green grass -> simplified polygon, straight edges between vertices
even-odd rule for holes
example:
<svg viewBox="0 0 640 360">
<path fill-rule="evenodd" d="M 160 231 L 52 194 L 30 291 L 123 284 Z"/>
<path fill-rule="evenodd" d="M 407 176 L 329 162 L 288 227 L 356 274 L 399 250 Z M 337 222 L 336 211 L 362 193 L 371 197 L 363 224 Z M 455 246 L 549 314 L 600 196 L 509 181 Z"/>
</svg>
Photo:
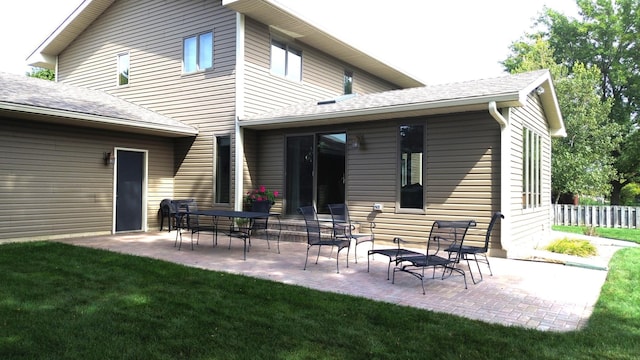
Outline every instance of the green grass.
<svg viewBox="0 0 640 360">
<path fill-rule="evenodd" d="M 640 229 L 612 228 L 603 228 L 601 227 L 589 228 L 581 226 L 567 226 L 555 225 L 551 228 L 556 231 L 580 234 L 584 234 L 592 229 L 595 231 L 595 236 L 597 236 L 612 239 L 624 240 L 634 242 L 640 244 Z"/>
<path fill-rule="evenodd" d="M 442 314 L 241 276 L 186 267 L 162 261 L 49 242 L 0 245 L 0 359 L 377 359 L 392 358 L 405 359 L 428 358 L 461 359 L 636 359 L 640 349 L 640 249 L 625 249 L 618 252 L 611 262 L 609 275 L 588 326 L 579 332 L 556 333 L 490 324 L 450 315 Z"/>
<path fill-rule="evenodd" d="M 566 237 L 564 238 L 553 241 L 544 248 L 552 252 L 563 254 L 573 255 L 583 257 L 587 257 L 596 255 L 597 251 L 596 247 L 586 240 L 574 239 L 570 239 Z"/>
</svg>

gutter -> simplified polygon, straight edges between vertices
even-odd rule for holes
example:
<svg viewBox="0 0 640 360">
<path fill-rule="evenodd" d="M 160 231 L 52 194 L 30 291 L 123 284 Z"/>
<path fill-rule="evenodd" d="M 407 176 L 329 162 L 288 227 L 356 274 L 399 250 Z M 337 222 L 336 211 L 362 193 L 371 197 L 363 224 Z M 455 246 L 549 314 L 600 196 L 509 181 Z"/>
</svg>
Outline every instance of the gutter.
<svg viewBox="0 0 640 360">
<path fill-rule="evenodd" d="M 500 124 L 501 128 L 508 126 L 508 122 L 498 110 L 497 105 L 495 101 L 491 101 L 488 105 L 488 110 L 492 117 Z"/>
<path fill-rule="evenodd" d="M 510 185 L 511 181 L 510 176 L 510 168 L 512 151 L 511 146 L 511 133 L 508 119 L 509 107 L 506 108 L 507 112 L 507 118 L 498 110 L 496 101 L 490 101 L 487 106 L 489 114 L 497 121 L 500 126 L 500 152 L 501 156 L 500 161 L 500 210 L 505 217 L 501 223 L 500 232 L 501 251 L 508 252 L 510 246 L 511 232 L 510 192 Z"/>
<path fill-rule="evenodd" d="M 143 123 L 133 120 L 76 112 L 28 105 L 0 102 L 0 111 L 12 111 L 27 114 L 32 114 L 42 116 L 47 116 L 55 118 L 47 122 L 71 124 L 78 126 L 97 128 L 109 128 L 120 129 L 120 131 L 131 132 L 132 128 L 141 132 L 152 132 L 158 134 L 164 134 L 176 136 L 194 136 L 198 135 L 198 129 L 188 126 L 181 127 L 170 124 L 154 123 Z M 129 129 L 129 131 L 121 129 Z"/>
<path fill-rule="evenodd" d="M 390 114 L 422 111 L 440 109 L 469 107 L 476 110 L 481 110 L 488 99 L 493 99 L 494 106 L 497 100 L 505 106 L 524 106 L 519 97 L 512 94 L 505 94 L 498 96 L 494 95 L 460 99 L 452 99 L 403 104 L 389 105 L 383 105 L 372 107 L 346 110 L 334 109 L 327 109 L 326 111 L 295 115 L 288 115 L 280 117 L 276 117 L 253 119 L 239 119 L 240 127 L 253 127 L 279 125 L 294 124 L 318 121 L 323 121 L 325 124 L 327 120 L 338 119 L 346 121 L 351 118 L 360 117 L 366 117 L 370 119 L 383 118 L 385 114 Z"/>
</svg>

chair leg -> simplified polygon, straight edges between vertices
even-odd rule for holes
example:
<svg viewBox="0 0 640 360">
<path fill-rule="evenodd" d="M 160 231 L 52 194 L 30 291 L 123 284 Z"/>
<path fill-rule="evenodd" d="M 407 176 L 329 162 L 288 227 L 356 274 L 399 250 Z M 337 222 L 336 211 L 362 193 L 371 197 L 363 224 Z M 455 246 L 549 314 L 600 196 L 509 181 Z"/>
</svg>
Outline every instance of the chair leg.
<svg viewBox="0 0 640 360">
<path fill-rule="evenodd" d="M 490 272 L 490 276 L 493 276 L 492 271 L 488 258 L 486 254 L 482 254 L 480 255 L 484 256 L 486 263 Z"/>
<path fill-rule="evenodd" d="M 309 254 L 309 250 L 310 248 L 308 245 L 307 250 L 307 252 L 305 260 L 305 264 L 303 270 L 306 270 L 307 263 Z"/>
</svg>

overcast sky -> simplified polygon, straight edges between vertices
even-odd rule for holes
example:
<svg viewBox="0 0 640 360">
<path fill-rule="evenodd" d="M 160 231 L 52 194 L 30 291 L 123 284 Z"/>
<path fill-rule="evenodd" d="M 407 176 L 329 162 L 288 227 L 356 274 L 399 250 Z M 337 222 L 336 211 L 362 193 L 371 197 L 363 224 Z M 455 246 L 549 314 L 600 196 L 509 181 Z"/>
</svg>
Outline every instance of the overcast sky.
<svg viewBox="0 0 640 360">
<path fill-rule="evenodd" d="M 298 15 L 350 44 L 411 75 L 426 83 L 431 84 L 499 76 L 503 74 L 499 61 L 504 60 L 509 52 L 509 45 L 531 30 L 534 21 L 545 5 L 570 16 L 577 16 L 577 7 L 574 0 L 393 0 L 274 0 Z M 0 71 L 22 74 L 28 70 L 25 60 L 31 53 L 83 1 L 79 0 L 22 0 L 18 1 L 5 1 L 0 4 L 0 45 L 4 52 L 0 59 Z"/>
</svg>

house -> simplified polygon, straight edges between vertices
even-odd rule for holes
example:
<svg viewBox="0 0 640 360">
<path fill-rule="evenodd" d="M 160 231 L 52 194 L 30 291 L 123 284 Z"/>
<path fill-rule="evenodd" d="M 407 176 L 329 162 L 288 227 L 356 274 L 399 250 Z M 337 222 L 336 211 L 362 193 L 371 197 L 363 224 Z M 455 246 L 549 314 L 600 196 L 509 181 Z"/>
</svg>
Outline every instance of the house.
<svg viewBox="0 0 640 360">
<path fill-rule="evenodd" d="M 396 236 L 419 239 L 434 219 L 476 219 L 482 231 L 494 211 L 501 210 L 507 217 L 491 240 L 492 254 L 502 256 L 540 240 L 550 228 L 550 136 L 563 136 L 564 126 L 548 71 L 541 71 L 425 88 L 422 82 L 350 46 L 270 0 L 145 1 L 85 0 L 28 58 L 32 65 L 56 69 L 57 84 L 0 75 L 0 124 L 3 154 L 12 154 L 0 161 L 0 192 L 4 200 L 0 210 L 0 239 L 34 239 L 156 229 L 158 205 L 163 198 L 196 198 L 203 207 L 240 208 L 244 192 L 260 184 L 283 192 L 274 209 L 291 218 L 298 206 L 312 203 L 324 214 L 327 203 L 347 201 L 355 220 L 375 220 L 377 237 L 383 241 Z M 469 237 L 473 241 L 481 240 L 481 231 Z"/>
</svg>

